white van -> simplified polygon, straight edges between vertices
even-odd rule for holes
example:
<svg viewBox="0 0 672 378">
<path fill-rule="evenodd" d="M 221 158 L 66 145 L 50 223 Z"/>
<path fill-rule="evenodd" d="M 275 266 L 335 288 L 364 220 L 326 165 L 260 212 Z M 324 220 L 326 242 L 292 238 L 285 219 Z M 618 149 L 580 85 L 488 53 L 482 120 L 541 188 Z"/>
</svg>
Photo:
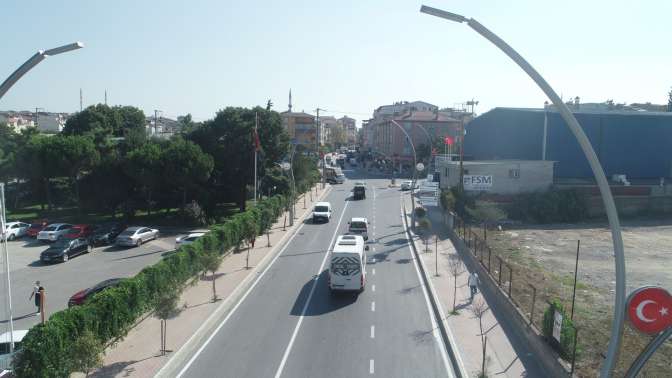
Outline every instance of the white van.
<svg viewBox="0 0 672 378">
<path fill-rule="evenodd" d="M 342 235 L 337 238 L 336 243 L 331 253 L 329 270 L 328 275 L 328 284 L 332 293 L 336 291 L 354 291 L 363 292 L 366 282 L 366 251 L 369 247 L 365 246 L 364 239 L 359 235 Z"/>
<path fill-rule="evenodd" d="M 367 218 L 359 217 L 354 217 L 348 223 L 348 233 L 352 234 L 361 235 L 364 240 L 368 240 L 368 227 L 369 223 Z"/>
</svg>

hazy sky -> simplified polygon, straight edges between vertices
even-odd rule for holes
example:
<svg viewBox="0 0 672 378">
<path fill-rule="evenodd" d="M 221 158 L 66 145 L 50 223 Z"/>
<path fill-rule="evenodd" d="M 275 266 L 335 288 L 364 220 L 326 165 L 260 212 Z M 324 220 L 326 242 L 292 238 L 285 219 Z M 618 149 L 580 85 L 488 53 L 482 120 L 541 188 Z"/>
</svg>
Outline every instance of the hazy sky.
<svg viewBox="0 0 672 378">
<path fill-rule="evenodd" d="M 41 107 L 48 111 L 79 111 L 79 88 L 84 90 L 84 106 L 102 102 L 107 88 L 109 104 L 137 105 L 148 114 L 159 108 L 168 117 L 191 113 L 197 121 L 210 118 L 224 106 L 263 106 L 271 98 L 275 110 L 286 111 L 288 90 L 292 88 L 294 109 L 310 111 L 320 106 L 339 118 L 345 113 L 359 120 L 368 118 L 375 107 L 401 100 L 423 100 L 441 106 L 454 106 L 473 97 L 481 102 L 476 110 L 479 114 L 497 106 L 538 107 L 546 100 L 540 90 L 503 54 L 464 24 L 460 25 L 419 13 L 421 1 L 388 0 L 180 1 L 99 0 L 57 1 L 8 0 L 0 1 L 0 81 L 38 50 L 82 40 L 85 49 L 46 59 L 0 99 L 0 110 L 21 110 Z M 583 102 L 664 102 L 672 84 L 672 15 L 672 1 L 577 1 L 530 1 L 422 0 L 427 4 L 477 19 L 517 49 L 565 98 L 580 96 Z"/>
</svg>

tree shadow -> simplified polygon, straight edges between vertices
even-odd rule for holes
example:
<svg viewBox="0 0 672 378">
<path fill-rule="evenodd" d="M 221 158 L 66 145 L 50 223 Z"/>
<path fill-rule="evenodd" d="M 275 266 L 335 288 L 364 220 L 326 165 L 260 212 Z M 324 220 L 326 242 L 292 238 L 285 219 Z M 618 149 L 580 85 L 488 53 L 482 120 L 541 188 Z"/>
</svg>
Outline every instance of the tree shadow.
<svg viewBox="0 0 672 378">
<path fill-rule="evenodd" d="M 415 285 L 417 286 L 406 287 L 401 289 L 397 291 L 400 294 L 410 294 L 415 291 L 422 287 L 422 285 Z"/>
<path fill-rule="evenodd" d="M 328 286 L 328 270 L 324 270 L 319 276 L 315 276 L 305 283 L 300 291 L 290 312 L 291 315 L 298 316 L 304 315 L 307 316 L 317 316 L 333 312 L 357 302 L 359 292 L 332 293 Z M 306 302 L 314 284 L 316 285 L 310 302 L 306 307 Z M 303 312 L 305 306 L 305 314 Z"/>
<path fill-rule="evenodd" d="M 13 317 L 12 321 L 16 321 L 32 317 L 37 316 L 37 313 L 35 312 L 30 312 L 32 313 L 27 313 L 23 315 L 15 317 Z M 4 324 L 8 323 L 8 320 L 6 319 L 2 319 L 4 320 L 0 320 L 0 324 Z"/>
<path fill-rule="evenodd" d="M 136 371 L 135 367 L 131 367 L 131 365 L 156 357 L 155 356 L 151 356 L 140 360 L 122 361 L 113 363 L 109 365 L 103 367 L 90 374 L 89 373 L 89 377 L 100 378 L 112 377 L 117 376 L 122 373 L 121 377 L 128 377 L 135 373 Z"/>
<path fill-rule="evenodd" d="M 223 276 L 227 274 L 225 273 L 219 272 L 221 273 L 216 273 L 214 276 L 214 278 L 212 274 L 207 274 L 205 277 L 201 276 L 200 279 L 202 281 L 206 281 L 210 282 L 217 279 L 218 278 Z"/>
<path fill-rule="evenodd" d="M 166 251 L 162 250 L 158 250 L 156 251 L 152 251 L 135 255 L 118 258 L 113 261 L 127 260 L 155 254 L 160 253 L 163 255 Z"/>
</svg>

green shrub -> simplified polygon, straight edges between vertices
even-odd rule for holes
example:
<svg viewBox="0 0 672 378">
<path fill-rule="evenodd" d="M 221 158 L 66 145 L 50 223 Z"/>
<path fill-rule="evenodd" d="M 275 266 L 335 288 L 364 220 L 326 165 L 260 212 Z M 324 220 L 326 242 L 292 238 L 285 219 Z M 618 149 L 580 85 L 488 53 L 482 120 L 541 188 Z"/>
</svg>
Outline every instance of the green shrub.
<svg viewBox="0 0 672 378">
<path fill-rule="evenodd" d="M 556 299 L 551 302 L 545 312 L 543 318 L 542 331 L 547 340 L 549 340 L 551 345 L 555 347 L 559 352 L 561 357 L 568 361 L 572 358 L 576 332 L 575 327 L 560 301 Z M 554 314 L 556 310 L 562 314 L 563 318 L 560 337 L 560 343 L 557 343 L 553 337 L 553 332 Z"/>
<path fill-rule="evenodd" d="M 420 206 L 419 206 L 415 208 L 415 213 L 417 217 L 421 218 L 425 217 L 426 213 L 426 209 Z"/>
<path fill-rule="evenodd" d="M 23 340 L 21 349 L 14 361 L 14 372 L 19 377 L 67 377 L 78 368 L 71 354 L 72 348 L 84 332 L 90 331 L 97 340 L 108 342 L 125 336 L 138 319 L 153 307 L 153 300 L 169 288 L 181 287 L 189 280 L 204 270 L 200 254 L 213 252 L 221 254 L 241 243 L 252 235 L 258 235 L 269 228 L 282 211 L 287 199 L 279 195 L 258 202 L 255 207 L 251 207 L 245 212 L 234 215 L 225 224 L 213 227 L 210 233 L 191 244 L 182 247 L 175 253 L 155 264 L 145 268 L 134 277 L 124 280 L 120 285 L 97 294 L 83 305 L 70 308 L 53 314 L 47 322 L 33 327 Z M 311 186 L 316 181 L 309 181 Z"/>
<path fill-rule="evenodd" d="M 509 207 L 507 212 L 511 218 L 520 220 L 531 223 L 543 223 L 576 222 L 586 219 L 588 214 L 586 198 L 584 194 L 576 190 L 552 190 L 545 192 L 540 192 L 521 194 L 516 197 Z"/>
<path fill-rule="evenodd" d="M 455 209 L 456 201 L 452 191 L 443 189 L 441 192 L 440 199 L 440 203 L 443 209 L 447 211 L 455 211 Z"/>
</svg>

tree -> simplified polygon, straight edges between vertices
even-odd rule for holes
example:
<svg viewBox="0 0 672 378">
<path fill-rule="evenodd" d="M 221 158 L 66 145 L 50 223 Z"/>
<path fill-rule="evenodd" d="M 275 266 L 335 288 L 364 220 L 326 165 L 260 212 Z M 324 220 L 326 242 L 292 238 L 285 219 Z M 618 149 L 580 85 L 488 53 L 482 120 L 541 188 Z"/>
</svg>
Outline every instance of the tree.
<svg viewBox="0 0 672 378">
<path fill-rule="evenodd" d="M 163 152 L 160 144 L 153 141 L 144 144 L 127 155 L 123 165 L 124 172 L 136 182 L 144 193 L 148 214 L 151 214 L 153 203 L 152 195 L 155 191 L 160 189 L 164 178 L 163 171 Z"/>
<path fill-rule="evenodd" d="M 158 295 L 153 304 L 155 316 L 161 320 L 161 353 L 163 356 L 167 352 L 166 348 L 167 328 L 167 320 L 178 315 L 180 311 L 178 304 L 181 289 L 177 286 L 172 287 L 168 287 L 159 295 Z"/>
<path fill-rule="evenodd" d="M 457 282 L 457 278 L 464 270 L 464 266 L 461 260 L 457 256 L 453 255 L 450 259 L 448 265 L 450 274 L 454 277 L 454 287 L 453 304 L 451 314 L 457 314 L 456 307 L 456 298 Z"/>
<path fill-rule="evenodd" d="M 205 272 L 211 272 L 211 279 L 212 283 L 213 297 L 212 301 L 215 302 L 217 301 L 216 286 L 216 280 L 217 276 L 216 273 L 220 265 L 222 260 L 222 256 L 215 250 L 210 251 L 204 251 L 199 255 L 201 263 L 204 268 Z"/>
<path fill-rule="evenodd" d="M 108 137 L 126 137 L 128 133 L 137 136 L 146 136 L 145 129 L 146 119 L 144 114 L 140 109 L 129 106 L 118 106 L 112 107 L 102 104 L 99 104 L 90 106 L 82 111 L 74 114 L 67 120 L 63 133 L 67 135 L 94 135 L 97 142 Z"/>
<path fill-rule="evenodd" d="M 197 145 L 180 137 L 176 137 L 169 141 L 161 155 L 161 160 L 163 164 L 163 174 L 167 181 L 180 190 L 182 194 L 182 210 L 186 207 L 187 190 L 199 184 L 204 183 L 209 179 L 214 166 L 213 158 L 207 154 Z"/>
<path fill-rule="evenodd" d="M 667 110 L 668 112 L 672 112 L 672 88 L 668 94 L 668 99 Z"/>
<path fill-rule="evenodd" d="M 20 151 L 17 161 L 17 168 L 23 178 L 33 180 L 41 183 L 44 190 L 44 197 L 42 203 L 42 210 L 44 210 L 44 202 L 46 202 L 48 209 L 51 210 L 53 206 L 50 185 L 50 181 L 55 177 L 64 176 L 60 170 L 61 166 L 60 148 L 56 148 L 59 144 L 58 140 L 54 141 L 56 137 L 49 137 L 42 135 L 37 135 L 32 137 Z"/>
<path fill-rule="evenodd" d="M 98 154 L 93 142 L 89 137 L 74 135 L 69 136 L 65 135 L 57 135 L 57 136 L 49 138 L 51 143 L 49 144 L 53 154 L 57 155 L 61 158 L 57 161 L 60 164 L 59 171 L 66 174 L 70 179 L 75 195 L 75 199 L 78 209 L 81 209 L 79 186 L 79 176 L 85 171 L 93 167 L 98 162 Z"/>
<path fill-rule="evenodd" d="M 487 377 L 487 373 L 485 364 L 486 360 L 486 349 L 487 337 L 484 335 L 482 319 L 485 314 L 488 310 L 488 306 L 481 298 L 477 298 L 470 307 L 472 314 L 478 319 L 479 323 L 480 335 L 481 339 L 482 351 L 482 365 L 481 370 L 478 375 L 478 377 Z"/>
<path fill-rule="evenodd" d="M 101 367 L 103 363 L 104 344 L 88 329 L 85 329 L 83 333 L 79 335 L 73 344 L 70 351 L 72 366 L 72 370 L 75 372 L 83 372 L 87 378 L 91 370 Z"/>
</svg>

